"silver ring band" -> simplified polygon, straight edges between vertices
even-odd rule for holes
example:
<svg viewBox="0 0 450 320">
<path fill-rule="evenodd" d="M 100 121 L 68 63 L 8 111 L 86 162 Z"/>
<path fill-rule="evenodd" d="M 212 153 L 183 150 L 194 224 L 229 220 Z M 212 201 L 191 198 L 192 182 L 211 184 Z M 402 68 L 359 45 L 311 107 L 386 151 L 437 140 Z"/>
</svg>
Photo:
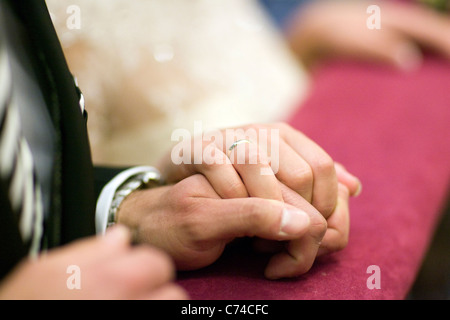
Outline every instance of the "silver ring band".
<svg viewBox="0 0 450 320">
<path fill-rule="evenodd" d="M 229 158 L 231 153 L 239 144 L 246 143 L 251 144 L 252 142 L 250 140 L 246 139 L 241 139 L 236 141 L 230 146 L 230 148 L 228 150 L 228 156 Z"/>
</svg>

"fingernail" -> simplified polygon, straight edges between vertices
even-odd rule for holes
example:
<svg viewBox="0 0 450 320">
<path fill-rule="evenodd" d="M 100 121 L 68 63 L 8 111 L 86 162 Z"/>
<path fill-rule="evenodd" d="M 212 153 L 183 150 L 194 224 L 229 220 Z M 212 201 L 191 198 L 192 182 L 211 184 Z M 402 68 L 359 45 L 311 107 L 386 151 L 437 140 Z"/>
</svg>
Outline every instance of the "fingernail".
<svg viewBox="0 0 450 320">
<path fill-rule="evenodd" d="M 362 184 L 359 178 L 358 178 L 349 172 L 343 167 L 342 166 L 336 167 L 336 171 L 338 176 L 338 180 L 342 183 L 348 187 L 351 192 L 351 196 L 357 197 L 362 191 Z M 352 192 L 355 188 L 353 187 L 356 183 L 356 186 L 357 184 L 356 191 Z"/>
<path fill-rule="evenodd" d="M 359 181 L 358 188 L 356 191 L 353 195 L 354 197 L 358 197 L 362 192 L 362 183 L 360 182 Z"/>
<path fill-rule="evenodd" d="M 116 244 L 129 242 L 130 240 L 130 231 L 124 226 L 119 225 L 115 225 L 107 230 L 104 237 L 104 240 L 110 243 Z"/>
<path fill-rule="evenodd" d="M 310 225 L 310 219 L 307 213 L 299 209 L 293 208 L 284 208 L 283 211 L 280 231 L 280 235 L 294 235 L 298 234 L 303 233 L 305 229 Z"/>
</svg>

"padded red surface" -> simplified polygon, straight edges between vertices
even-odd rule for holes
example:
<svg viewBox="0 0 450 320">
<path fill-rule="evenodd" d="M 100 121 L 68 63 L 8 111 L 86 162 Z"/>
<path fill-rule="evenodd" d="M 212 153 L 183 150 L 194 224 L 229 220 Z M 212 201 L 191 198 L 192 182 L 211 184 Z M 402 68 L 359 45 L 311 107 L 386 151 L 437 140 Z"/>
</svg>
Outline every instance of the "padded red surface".
<svg viewBox="0 0 450 320">
<path fill-rule="evenodd" d="M 308 99 L 291 119 L 290 123 L 311 137 L 327 150 L 332 156 L 361 178 L 363 185 L 362 196 L 351 200 L 351 227 L 349 245 L 342 251 L 317 260 L 310 272 L 296 279 L 277 281 L 268 281 L 263 278 L 263 270 L 268 257 L 255 254 L 244 246 L 238 248 L 232 247 L 212 266 L 193 272 L 179 274 L 179 282 L 195 299 L 404 299 L 412 285 L 430 241 L 447 194 L 450 171 L 450 64 L 433 57 L 428 57 L 423 67 L 414 73 L 406 74 L 382 67 L 349 62 L 334 62 L 321 69 L 315 76 L 315 83 Z M 366 273 L 369 265 L 379 265 L 381 273 L 381 289 L 368 289 L 366 283 L 370 274 Z"/>
</svg>

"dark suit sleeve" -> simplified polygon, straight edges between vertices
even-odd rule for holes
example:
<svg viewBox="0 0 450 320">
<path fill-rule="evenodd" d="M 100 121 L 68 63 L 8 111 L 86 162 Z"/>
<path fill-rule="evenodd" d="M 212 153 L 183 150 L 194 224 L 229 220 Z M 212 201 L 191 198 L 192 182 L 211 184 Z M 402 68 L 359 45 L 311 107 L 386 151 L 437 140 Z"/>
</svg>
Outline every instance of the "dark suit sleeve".
<svg viewBox="0 0 450 320">
<path fill-rule="evenodd" d="M 129 169 L 129 167 L 114 167 L 96 166 L 94 169 L 95 190 L 96 198 L 97 200 L 104 186 L 109 182 L 117 175 L 123 171 Z"/>
<path fill-rule="evenodd" d="M 47 9 L 44 0 L 1 0 L 0 4 L 1 12 L 4 13 L 22 29 L 26 35 L 27 51 L 38 79 L 38 83 L 47 106 L 54 127 L 55 139 L 55 152 L 54 156 L 51 206 L 45 220 L 44 231 L 43 247 L 50 249 L 70 242 L 74 240 L 95 234 L 95 209 L 96 201 L 95 194 L 94 171 L 92 164 L 86 124 L 79 103 L 80 98 L 67 64 Z M 0 197 L 0 274 L 1 278 L 22 258 L 27 254 L 19 232 L 17 221 L 12 212 L 8 197 L 7 187 L 1 184 Z M 11 27 L 8 34 L 14 37 L 17 29 Z"/>
<path fill-rule="evenodd" d="M 0 181 L 0 250 L 1 254 L 0 261 L 0 280 L 9 273 L 14 266 L 24 257 L 26 256 L 26 251 L 24 247 L 16 219 L 11 208 L 6 187 L 2 181 Z"/>
<path fill-rule="evenodd" d="M 70 242 L 74 240 L 95 234 L 95 203 L 94 172 L 91 157 L 85 120 L 80 109 L 78 92 L 74 83 L 73 77 L 70 72 L 51 20 L 44 0 L 22 0 L 20 1 L 8 1 L 16 15 L 28 32 L 31 47 L 37 60 L 36 66 L 40 81 L 41 90 L 46 101 L 55 129 L 56 142 L 52 207 L 52 212 L 46 220 L 45 230 L 48 248 L 53 248 Z"/>
</svg>

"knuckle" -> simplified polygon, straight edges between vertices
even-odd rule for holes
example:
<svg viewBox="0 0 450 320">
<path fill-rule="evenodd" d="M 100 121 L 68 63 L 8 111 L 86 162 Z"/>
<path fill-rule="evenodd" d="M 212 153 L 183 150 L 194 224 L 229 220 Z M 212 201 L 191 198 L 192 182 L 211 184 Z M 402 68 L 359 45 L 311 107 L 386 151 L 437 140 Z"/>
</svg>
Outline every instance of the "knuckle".
<svg viewBox="0 0 450 320">
<path fill-rule="evenodd" d="M 292 170 L 288 177 L 290 186 L 295 190 L 304 190 L 308 188 L 312 188 L 313 184 L 314 176 L 312 171 L 310 167 L 309 166 L 306 166 Z"/>
<path fill-rule="evenodd" d="M 242 206 L 238 215 L 239 219 L 240 219 L 242 224 L 246 226 L 253 223 L 254 224 L 259 224 L 257 223 L 261 218 L 259 214 L 256 206 L 253 202 L 249 202 Z"/>
<path fill-rule="evenodd" d="M 189 207 L 192 206 L 192 196 L 188 189 L 189 188 L 182 188 L 180 187 L 175 190 L 171 190 L 170 197 L 171 198 L 170 209 L 174 211 L 175 212 L 184 212 L 181 210 L 184 210 Z"/>
<path fill-rule="evenodd" d="M 315 160 L 311 165 L 313 169 L 318 175 L 322 175 L 327 176 L 335 174 L 335 168 L 333 159 L 328 155 L 327 154 L 323 154 L 315 159 Z"/>
<path fill-rule="evenodd" d="M 179 231 L 178 236 L 183 242 L 187 242 L 194 243 L 203 241 L 208 240 L 205 231 L 205 227 L 204 223 L 201 218 L 202 215 L 196 213 L 200 212 L 202 209 L 200 205 L 196 206 L 190 203 L 190 207 L 184 209 L 191 213 L 190 214 L 184 215 L 183 218 L 178 220 L 177 228 Z"/>
<path fill-rule="evenodd" d="M 262 203 L 256 199 L 252 199 L 256 201 L 249 201 L 241 207 L 238 215 L 242 223 L 245 227 L 246 232 L 246 236 L 251 237 L 255 236 L 259 231 L 262 228 L 266 229 L 267 225 L 270 224 L 269 219 L 270 215 L 263 215 L 261 209 Z M 273 223 L 269 228 L 270 230 L 277 227 L 277 223 Z"/>
<path fill-rule="evenodd" d="M 171 196 L 178 202 L 182 205 L 186 205 L 186 200 L 188 203 L 193 195 L 204 194 L 211 194 L 211 188 L 209 183 L 207 179 L 204 175 L 200 174 L 195 174 L 181 181 L 174 186 L 171 191 Z"/>
<path fill-rule="evenodd" d="M 183 232 L 181 233 L 187 235 L 187 239 L 193 240 L 195 241 L 200 239 L 201 238 L 201 234 L 200 229 L 197 223 L 196 224 L 196 219 L 190 218 L 186 218 L 179 222 L 179 229 Z"/>
<path fill-rule="evenodd" d="M 241 181 L 232 181 L 223 186 L 224 190 L 223 188 L 224 197 L 227 198 L 244 198 L 248 196 L 247 190 L 246 189 L 244 185 Z"/>
<path fill-rule="evenodd" d="M 181 198 L 173 205 L 173 209 L 175 213 L 171 220 L 172 220 L 171 225 L 166 227 L 171 229 L 176 230 L 176 234 L 178 238 L 183 239 L 180 241 L 198 241 L 204 239 L 204 225 L 199 217 L 204 209 L 200 203 L 194 198 Z"/>
<path fill-rule="evenodd" d="M 332 241 L 328 241 L 327 246 L 328 250 L 329 250 L 332 252 L 343 250 L 346 246 L 347 247 L 349 240 L 348 235 L 341 232 L 338 232 L 340 233 L 333 237 Z"/>
<path fill-rule="evenodd" d="M 320 214 L 315 214 L 311 219 L 311 235 L 318 239 L 322 239 L 324 236 L 327 230 L 328 226 L 328 224 L 325 218 Z"/>
<path fill-rule="evenodd" d="M 302 263 L 300 262 L 297 263 L 297 266 L 295 271 L 295 275 L 298 276 L 305 274 L 311 269 L 312 265 L 313 264 L 305 263 L 302 260 Z"/>
<path fill-rule="evenodd" d="M 331 200 L 333 199 L 330 199 L 324 203 L 318 204 L 316 206 L 317 210 L 321 213 L 323 217 L 327 219 L 328 218 L 332 215 L 336 208 L 337 200 L 337 199 Z"/>
<path fill-rule="evenodd" d="M 227 198 L 242 198 L 248 196 L 247 191 L 245 186 L 239 177 L 235 172 L 234 167 L 230 164 L 217 164 L 217 163 L 204 166 L 206 170 L 202 172 L 208 177 L 209 171 L 219 170 L 221 171 L 215 171 L 220 173 L 222 180 L 219 185 L 213 184 L 212 186 L 206 177 L 202 175 L 196 178 L 195 185 L 191 185 L 198 193 L 206 195 L 212 193 L 212 189 L 218 188 L 214 191 L 221 196 Z"/>
</svg>

